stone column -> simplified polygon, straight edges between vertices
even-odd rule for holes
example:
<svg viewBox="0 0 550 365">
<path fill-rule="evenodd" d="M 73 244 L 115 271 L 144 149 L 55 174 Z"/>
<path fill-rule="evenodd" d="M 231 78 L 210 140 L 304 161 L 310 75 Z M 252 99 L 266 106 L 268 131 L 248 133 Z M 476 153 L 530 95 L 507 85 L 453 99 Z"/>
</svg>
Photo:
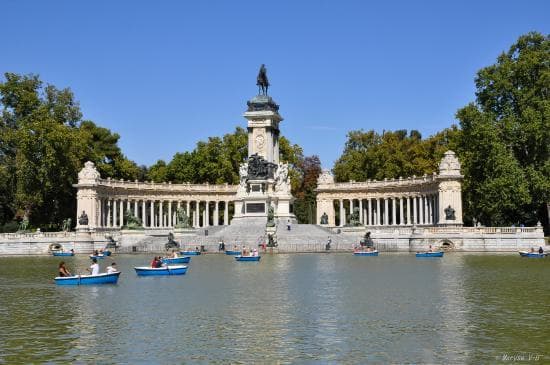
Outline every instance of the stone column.
<svg viewBox="0 0 550 365">
<path fill-rule="evenodd" d="M 367 222 L 365 222 L 369 225 L 373 225 L 372 218 L 372 207 L 371 198 L 368 198 L 367 201 Z"/>
<path fill-rule="evenodd" d="M 407 225 L 411 225 L 411 198 L 409 195 L 407 198 L 407 204 L 406 215 Z"/>
<path fill-rule="evenodd" d="M 392 220 L 391 225 L 396 225 L 396 198 L 394 197 L 391 198 L 392 202 Z"/>
<path fill-rule="evenodd" d="M 118 221 L 117 217 L 118 213 L 117 208 L 118 210 L 118 200 L 114 199 L 116 200 L 113 200 L 113 227 L 118 227 Z"/>
<path fill-rule="evenodd" d="M 420 224 L 424 224 L 424 197 L 422 194 L 418 199 L 418 212 Z"/>
<path fill-rule="evenodd" d="M 217 200 L 213 203 L 215 203 L 214 210 L 213 224 L 214 226 L 218 226 L 219 222 L 219 203 L 221 203 Z"/>
<path fill-rule="evenodd" d="M 204 222 L 204 226 L 207 227 L 210 225 L 210 201 L 207 200 L 205 206 L 205 213 Z"/>
<path fill-rule="evenodd" d="M 229 201 L 225 201 L 224 204 L 224 225 L 228 225 L 229 223 L 228 214 L 229 216 L 229 211 L 228 207 L 229 205 Z"/>
<path fill-rule="evenodd" d="M 401 197 L 399 199 L 399 212 L 400 210 L 399 219 L 399 225 L 404 225 L 404 213 L 403 209 L 404 199 L 405 198 Z"/>
<path fill-rule="evenodd" d="M 188 217 L 189 222 L 190 226 L 192 226 L 190 207 L 190 202 L 188 199 L 186 202 L 186 214 Z"/>
<path fill-rule="evenodd" d="M 154 220 L 155 213 L 154 204 L 154 200 L 151 200 L 150 203 L 150 227 L 155 227 L 155 218 Z"/>
<path fill-rule="evenodd" d="M 339 199 L 339 204 L 340 216 L 340 220 L 339 224 L 341 227 L 344 226 L 345 218 L 345 214 L 343 202 L 343 199 Z"/>
<path fill-rule="evenodd" d="M 124 204 L 125 200 L 121 200 L 120 205 L 121 210 L 120 213 L 120 226 L 122 227 L 124 224 L 124 215 L 125 211 L 124 208 Z"/>
<path fill-rule="evenodd" d="M 389 216 L 388 202 L 388 198 L 386 196 L 384 199 L 384 218 L 383 225 L 389 225 L 389 220 L 388 216 Z"/>
<path fill-rule="evenodd" d="M 426 195 L 426 211 L 428 215 L 427 220 L 426 218 L 426 223 L 431 224 L 432 224 L 432 196 L 430 195 Z"/>
<path fill-rule="evenodd" d="M 364 220 L 363 213 L 363 201 L 360 197 L 359 202 L 359 220 L 362 225 L 364 225 L 365 224 L 363 220 Z"/>
<path fill-rule="evenodd" d="M 195 219 L 195 227 L 198 228 L 199 228 L 200 222 L 199 213 L 200 215 L 200 202 L 198 199 L 196 202 Z"/>
<path fill-rule="evenodd" d="M 375 199 L 376 203 L 376 211 L 374 217 L 375 218 L 373 223 L 375 224 L 373 225 L 380 225 L 380 200 L 377 196 Z"/>
<path fill-rule="evenodd" d="M 416 196 L 414 196 L 412 197 L 413 201 L 413 224 L 418 224 L 418 215 L 416 209 Z"/>
<path fill-rule="evenodd" d="M 168 200 L 168 227 L 172 228 L 172 203 L 174 203 L 170 200 L 169 202 Z"/>
<path fill-rule="evenodd" d="M 146 214 L 146 201 L 144 198 L 142 201 L 142 225 L 144 228 L 147 227 Z"/>
</svg>

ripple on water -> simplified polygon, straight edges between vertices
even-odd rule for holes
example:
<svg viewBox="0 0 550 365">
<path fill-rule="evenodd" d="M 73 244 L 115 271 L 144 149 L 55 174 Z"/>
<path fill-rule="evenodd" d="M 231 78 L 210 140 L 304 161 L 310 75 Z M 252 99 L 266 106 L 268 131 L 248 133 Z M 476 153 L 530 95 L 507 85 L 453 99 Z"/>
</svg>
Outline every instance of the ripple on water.
<svg viewBox="0 0 550 365">
<path fill-rule="evenodd" d="M 511 255 L 478 255 L 448 254 L 441 260 L 417 260 L 410 254 L 383 254 L 376 258 L 354 257 L 348 254 L 263 256 L 261 263 L 236 263 L 230 256 L 210 255 L 193 258 L 187 275 L 180 277 L 138 278 L 131 267 L 148 262 L 150 258 L 142 255 L 115 257 L 123 273 L 118 286 L 56 287 L 52 281 L 58 260 L 51 258 L 0 258 L 0 316 L 0 362 L 60 362 L 173 363 L 189 361 L 250 363 L 256 361 L 305 362 L 491 362 L 503 352 L 524 351 L 549 355 L 550 341 L 549 319 L 550 287 L 547 277 L 550 267 L 544 260 L 536 262 L 524 260 Z M 82 270 L 90 262 L 85 258 L 65 259 L 71 268 Z"/>
</svg>

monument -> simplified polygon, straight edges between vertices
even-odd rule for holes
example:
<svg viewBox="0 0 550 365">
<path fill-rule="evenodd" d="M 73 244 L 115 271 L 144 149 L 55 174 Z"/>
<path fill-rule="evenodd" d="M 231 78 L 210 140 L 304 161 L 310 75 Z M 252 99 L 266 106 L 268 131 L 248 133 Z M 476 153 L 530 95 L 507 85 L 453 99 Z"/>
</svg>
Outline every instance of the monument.
<svg viewBox="0 0 550 365">
<path fill-rule="evenodd" d="M 290 190 L 290 180 L 288 172 L 288 165 L 279 161 L 279 124 L 283 119 L 278 112 L 279 107 L 268 94 L 269 83 L 266 68 L 262 64 L 257 79 L 257 84 L 259 88 L 259 94 L 247 102 L 248 109 L 243 115 L 248 121 L 248 160 L 241 164 L 239 171 L 240 181 L 235 201 L 235 210 L 234 221 L 246 218 L 261 218 L 267 221 L 269 208 L 273 207 L 274 218 L 295 220 L 295 216 L 290 211 L 290 207 L 293 200 Z"/>
</svg>

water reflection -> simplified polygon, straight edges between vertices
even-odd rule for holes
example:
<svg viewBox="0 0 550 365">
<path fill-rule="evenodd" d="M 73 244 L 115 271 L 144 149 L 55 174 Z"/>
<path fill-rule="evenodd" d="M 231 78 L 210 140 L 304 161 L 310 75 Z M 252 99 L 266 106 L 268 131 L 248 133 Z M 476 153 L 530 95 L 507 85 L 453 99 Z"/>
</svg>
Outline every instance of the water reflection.
<svg viewBox="0 0 550 365">
<path fill-rule="evenodd" d="M 0 324 L 0 362 L 73 362 L 175 363 L 190 361 L 225 362 L 279 361 L 284 362 L 320 361 L 325 362 L 408 362 L 433 363 L 494 362 L 503 352 L 530 351 L 548 356 L 550 345 L 549 319 L 550 287 L 547 278 L 550 268 L 545 260 L 523 260 L 511 255 L 482 255 L 450 254 L 439 260 L 419 260 L 408 254 L 385 254 L 378 257 L 354 257 L 348 254 L 304 254 L 300 255 L 264 255 L 260 263 L 238 263 L 230 256 L 208 255 L 193 258 L 187 275 L 180 277 L 137 277 L 131 268 L 151 261 L 149 257 L 141 255 L 116 257 L 116 262 L 123 273 L 117 286 L 56 287 L 52 281 L 58 261 L 54 258 L 0 258 L 0 314 L 4 319 Z M 71 267 L 85 268 L 90 262 L 84 256 L 67 260 Z M 103 269 L 109 262 L 101 262 Z"/>
</svg>

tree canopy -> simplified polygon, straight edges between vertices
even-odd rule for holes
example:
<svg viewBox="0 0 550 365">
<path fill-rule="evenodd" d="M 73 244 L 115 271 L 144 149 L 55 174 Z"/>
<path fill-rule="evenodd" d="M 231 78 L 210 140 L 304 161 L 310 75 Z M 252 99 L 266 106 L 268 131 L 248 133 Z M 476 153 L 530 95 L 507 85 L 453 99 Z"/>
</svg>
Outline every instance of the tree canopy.
<svg viewBox="0 0 550 365">
<path fill-rule="evenodd" d="M 65 217 L 73 217 L 76 206 L 76 191 L 71 185 L 77 181 L 77 174 L 87 159 L 95 162 L 104 177 L 127 178 L 138 178 L 141 170 L 124 156 L 117 145 L 119 136 L 104 128 L 99 127 L 90 121 L 83 121 L 79 105 L 70 89 L 58 89 L 52 85 L 46 85 L 35 75 L 20 75 L 6 72 L 4 82 L 0 82 L 0 225 L 15 219 L 30 218 L 31 225 L 38 226 L 58 225 Z"/>
<path fill-rule="evenodd" d="M 550 37 L 537 33 L 530 33 L 520 37 L 507 51 L 498 56 L 496 63 L 480 70 L 475 79 L 476 89 L 476 101 L 459 110 L 457 114 L 462 131 L 459 152 L 462 158 L 465 177 L 463 197 L 467 218 L 476 219 L 486 225 L 525 224 L 534 225 L 538 220 L 548 225 L 548 206 L 550 198 Z"/>
</svg>

